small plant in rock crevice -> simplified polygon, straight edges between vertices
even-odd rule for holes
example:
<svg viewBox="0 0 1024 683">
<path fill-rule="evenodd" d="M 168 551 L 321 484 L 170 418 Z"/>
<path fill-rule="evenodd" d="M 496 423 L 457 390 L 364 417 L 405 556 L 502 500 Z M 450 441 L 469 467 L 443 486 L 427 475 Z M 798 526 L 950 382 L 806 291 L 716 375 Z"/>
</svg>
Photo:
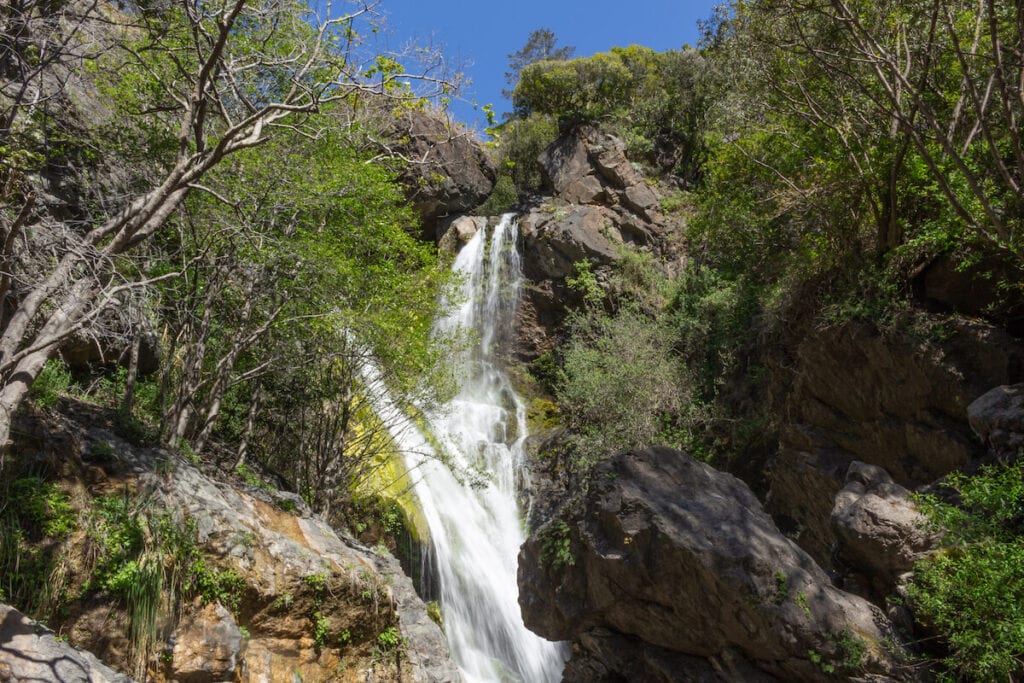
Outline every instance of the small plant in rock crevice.
<svg viewBox="0 0 1024 683">
<path fill-rule="evenodd" d="M 571 547 L 570 526 L 564 521 L 558 520 L 551 523 L 545 529 L 540 532 L 541 554 L 541 561 L 545 567 L 552 571 L 558 571 L 575 565 L 575 558 L 572 553 Z"/>
</svg>

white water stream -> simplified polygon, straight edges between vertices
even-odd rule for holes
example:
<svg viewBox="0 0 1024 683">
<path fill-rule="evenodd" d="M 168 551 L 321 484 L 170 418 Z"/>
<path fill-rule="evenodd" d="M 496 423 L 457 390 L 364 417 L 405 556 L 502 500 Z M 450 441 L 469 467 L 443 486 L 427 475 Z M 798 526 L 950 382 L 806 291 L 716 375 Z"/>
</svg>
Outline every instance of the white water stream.
<svg viewBox="0 0 1024 683">
<path fill-rule="evenodd" d="M 565 658 L 564 647 L 540 638 L 524 627 L 518 603 L 517 555 L 524 538 L 522 513 L 517 503 L 517 478 L 524 465 L 523 442 L 527 434 L 525 406 L 496 362 L 493 349 L 502 331 L 510 328 L 521 280 L 516 221 L 507 214 L 489 236 L 480 229 L 458 254 L 453 267 L 464 276 L 461 305 L 436 325 L 440 332 L 463 328 L 475 333 L 474 342 L 460 358 L 460 390 L 447 409 L 427 417 L 432 431 L 452 461 L 455 471 L 477 471 L 487 483 L 472 488 L 452 474 L 453 470 L 436 460 L 422 436 L 408 429 L 396 434 L 416 482 L 414 488 L 430 530 L 433 555 L 430 560 L 437 575 L 445 631 L 455 660 L 468 683 L 503 682 L 542 683 L 560 680 Z M 384 412 L 396 410 L 377 401 Z"/>
</svg>

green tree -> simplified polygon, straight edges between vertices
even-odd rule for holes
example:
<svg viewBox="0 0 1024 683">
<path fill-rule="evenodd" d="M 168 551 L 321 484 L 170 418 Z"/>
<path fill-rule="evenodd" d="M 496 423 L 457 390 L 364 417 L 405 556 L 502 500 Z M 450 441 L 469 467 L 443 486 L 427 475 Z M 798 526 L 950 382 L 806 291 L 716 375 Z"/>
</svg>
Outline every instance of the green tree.
<svg viewBox="0 0 1024 683">
<path fill-rule="evenodd" d="M 332 102 L 350 101 L 357 93 L 369 92 L 401 99 L 418 99 L 410 89 L 400 85 L 412 77 L 390 62 L 374 70 L 361 59 L 358 25 L 372 16 L 370 5 L 354 3 L 348 12 L 321 18 L 303 5 L 226 0 L 209 4 L 178 3 L 144 12 L 96 16 L 92 23 L 53 24 L 48 5 L 34 5 L 14 23 L 69 30 L 53 43 L 64 55 L 50 63 L 85 74 L 96 68 L 107 75 L 117 97 L 106 98 L 111 121 L 123 116 L 148 139 L 161 141 L 143 173 L 122 192 L 104 193 L 101 185 L 88 215 L 74 225 L 49 207 L 36 207 L 32 176 L 25 174 L 4 185 L 2 219 L 4 272 L 18 275 L 3 278 L 4 314 L 0 345 L 0 447 L 7 448 L 12 416 L 47 359 L 66 337 L 85 328 L 141 284 L 138 268 L 124 268 L 124 256 L 160 233 L 191 192 L 202 192 L 232 204 L 210 181 L 210 172 L 235 154 L 262 145 L 287 129 L 316 139 L 325 132 L 311 124 L 310 116 Z M 8 128 L 34 125 L 28 109 L 15 100 Z M 73 49 L 95 40 L 100 60 Z M 26 259 L 51 254 L 50 244 L 58 245 L 52 257 L 26 269 Z M 17 25 L 4 23 L 4 40 L 9 42 Z M 157 274 L 160 279 L 175 277 L 177 270 Z M 31 242 L 43 235 L 43 244 Z"/>
<path fill-rule="evenodd" d="M 593 122 L 609 116 L 622 106 L 629 102 L 636 87 L 636 77 L 617 53 L 598 53 L 591 57 L 562 61 L 546 61 L 536 62 L 525 67 L 513 96 L 513 103 L 517 115 L 524 118 L 533 113 L 547 114 L 556 118 L 563 129 L 576 124 Z"/>
<path fill-rule="evenodd" d="M 570 46 L 558 46 L 558 41 L 553 31 L 546 28 L 539 28 L 530 32 L 526 42 L 522 48 L 508 55 L 509 63 L 509 70 L 504 74 L 508 88 L 501 92 L 506 98 L 511 99 L 514 90 L 519 81 L 522 70 L 528 65 L 541 61 L 558 61 L 570 59 L 575 52 L 575 48 Z"/>
</svg>

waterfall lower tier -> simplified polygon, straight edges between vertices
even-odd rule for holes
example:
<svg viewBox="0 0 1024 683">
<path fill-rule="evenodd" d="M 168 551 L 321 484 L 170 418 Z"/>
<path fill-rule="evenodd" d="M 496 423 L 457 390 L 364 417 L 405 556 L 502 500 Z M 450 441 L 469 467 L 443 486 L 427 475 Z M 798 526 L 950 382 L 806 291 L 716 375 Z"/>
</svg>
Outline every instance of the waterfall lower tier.
<svg viewBox="0 0 1024 683">
<path fill-rule="evenodd" d="M 524 466 L 523 442 L 527 432 L 525 406 L 498 365 L 493 352 L 502 332 L 511 327 L 521 276 L 517 247 L 518 229 L 512 215 L 506 215 L 489 236 L 481 229 L 460 251 L 453 266 L 463 277 L 460 306 L 437 325 L 444 333 L 460 328 L 470 331 L 476 340 L 460 359 L 460 389 L 455 399 L 443 410 L 428 416 L 430 429 L 450 459 L 452 468 L 438 461 L 420 435 L 407 432 L 398 437 L 416 482 L 415 491 L 429 526 L 445 629 L 455 660 L 468 682 L 520 681 L 524 683 L 541 683 L 560 680 L 565 658 L 563 646 L 540 638 L 524 628 L 518 603 L 517 554 L 524 539 L 522 513 L 517 504 L 517 479 Z M 477 473 L 472 486 L 452 471 Z"/>
</svg>

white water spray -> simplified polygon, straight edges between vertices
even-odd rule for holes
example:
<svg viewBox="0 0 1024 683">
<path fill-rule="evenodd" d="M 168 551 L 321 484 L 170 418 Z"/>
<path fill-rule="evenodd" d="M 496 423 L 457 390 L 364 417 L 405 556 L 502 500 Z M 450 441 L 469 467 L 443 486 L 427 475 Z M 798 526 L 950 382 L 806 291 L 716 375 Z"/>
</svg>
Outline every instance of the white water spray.
<svg viewBox="0 0 1024 683">
<path fill-rule="evenodd" d="M 485 476 L 486 484 L 473 488 L 458 480 L 446 466 L 423 452 L 430 450 L 420 436 L 407 431 L 397 437 L 417 480 L 414 488 L 430 530 L 433 555 L 446 633 L 455 660 L 468 683 L 502 682 L 543 683 L 560 680 L 565 658 L 562 646 L 540 638 L 524 627 L 518 603 L 517 554 L 524 540 L 522 517 L 517 501 L 516 479 L 524 464 L 523 442 L 527 433 L 525 406 L 496 362 L 493 349 L 501 333 L 511 325 L 521 278 L 517 241 L 518 229 L 512 215 L 505 215 L 489 239 L 482 228 L 459 252 L 453 267 L 464 276 L 461 306 L 436 325 L 442 333 L 462 328 L 472 331 L 479 340 L 458 359 L 462 375 L 458 394 L 444 411 L 428 416 L 432 432 L 441 443 L 457 471 L 476 471 Z M 386 412 L 394 408 L 378 404 Z"/>
</svg>

